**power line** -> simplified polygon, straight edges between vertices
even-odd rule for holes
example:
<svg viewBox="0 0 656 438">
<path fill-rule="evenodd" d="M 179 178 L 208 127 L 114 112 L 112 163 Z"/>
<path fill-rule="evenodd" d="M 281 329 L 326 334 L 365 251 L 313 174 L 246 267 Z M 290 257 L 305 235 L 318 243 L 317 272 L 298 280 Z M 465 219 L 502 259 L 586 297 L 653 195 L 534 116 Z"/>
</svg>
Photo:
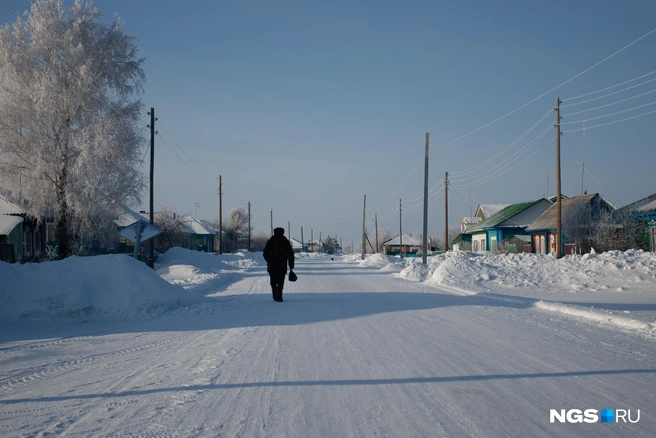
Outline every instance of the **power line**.
<svg viewBox="0 0 656 438">
<path fill-rule="evenodd" d="M 162 121 L 158 119 L 160 127 L 163 131 L 173 142 L 178 148 L 188 159 L 190 163 L 194 166 L 201 172 L 213 180 L 217 178 L 217 176 L 212 174 L 207 171 L 201 166 L 194 161 L 193 159 L 179 144 L 168 131 Z"/>
<path fill-rule="evenodd" d="M 656 110 L 634 116 L 618 120 L 597 125 L 590 126 L 586 126 L 586 128 L 583 128 L 565 131 L 562 133 L 569 133 L 582 131 L 585 129 L 587 130 L 597 128 L 614 124 L 622 122 L 629 120 L 638 118 L 651 114 L 656 113 Z"/>
<path fill-rule="evenodd" d="M 649 106 L 656 104 L 656 101 L 638 106 L 628 109 L 613 113 L 595 117 L 590 118 L 583 120 L 579 120 L 570 122 L 562 123 L 561 121 L 561 126 L 563 125 L 576 124 L 593 120 L 610 117 L 620 114 L 632 111 Z"/>
<path fill-rule="evenodd" d="M 533 131 L 551 114 L 553 110 L 549 109 L 545 114 L 526 131 L 520 135 L 520 136 L 508 145 L 498 152 L 482 162 L 475 165 L 466 170 L 454 172 L 450 176 L 450 181 L 457 181 L 459 180 L 458 176 L 464 176 L 464 174 L 467 174 L 467 178 L 469 178 L 469 174 L 473 171 L 475 171 L 484 166 L 490 162 L 494 160 L 505 152 L 511 149 Z"/>
<path fill-rule="evenodd" d="M 608 97 L 628 90 L 636 87 L 639 85 L 635 85 L 637 86 L 632 87 L 602 96 L 572 104 L 563 106 L 560 108 L 575 106 L 581 104 L 586 103 Z M 618 101 L 614 103 L 599 107 L 594 109 L 601 108 L 624 102 L 630 100 L 652 93 L 656 90 L 652 90 L 623 100 Z M 644 83 L 656 81 L 656 78 L 651 80 Z M 592 110 L 587 110 L 588 112 Z"/>
<path fill-rule="evenodd" d="M 451 141 L 440 146 L 444 147 L 456 142 L 492 125 L 501 120 L 509 116 L 560 88 L 570 82 L 595 68 L 601 64 L 617 55 L 653 33 L 656 32 L 656 27 L 639 38 L 610 55 L 588 68 L 548 91 L 542 94 L 534 99 L 485 125 Z"/>
<path fill-rule="evenodd" d="M 602 92 L 624 85 L 643 78 L 651 75 L 656 74 L 656 70 L 649 73 L 621 83 L 595 91 L 581 95 L 565 99 L 561 99 L 561 102 L 565 102 L 567 101 L 574 100 L 585 97 Z"/>
</svg>

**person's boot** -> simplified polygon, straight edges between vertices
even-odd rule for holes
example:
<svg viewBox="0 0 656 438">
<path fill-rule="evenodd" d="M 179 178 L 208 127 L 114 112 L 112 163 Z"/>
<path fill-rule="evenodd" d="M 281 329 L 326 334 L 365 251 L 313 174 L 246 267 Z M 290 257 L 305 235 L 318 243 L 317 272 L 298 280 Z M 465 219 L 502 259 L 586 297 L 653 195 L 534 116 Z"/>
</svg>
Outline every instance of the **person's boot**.
<svg viewBox="0 0 656 438">
<path fill-rule="evenodd" d="M 280 285 L 278 287 L 278 301 L 281 302 L 283 301 L 283 287 L 284 286 Z"/>
<path fill-rule="evenodd" d="M 277 290 L 277 285 L 273 285 L 271 286 L 272 290 L 272 294 L 273 298 L 274 301 L 278 301 Z"/>
</svg>

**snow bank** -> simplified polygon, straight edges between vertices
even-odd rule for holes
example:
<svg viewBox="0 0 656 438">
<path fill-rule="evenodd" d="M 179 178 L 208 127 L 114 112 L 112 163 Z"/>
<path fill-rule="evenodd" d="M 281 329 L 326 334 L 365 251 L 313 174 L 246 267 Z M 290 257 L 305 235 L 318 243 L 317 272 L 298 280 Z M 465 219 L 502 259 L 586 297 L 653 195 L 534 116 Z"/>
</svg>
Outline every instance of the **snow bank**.
<svg viewBox="0 0 656 438">
<path fill-rule="evenodd" d="M 83 316 L 108 314 L 122 316 L 136 316 L 140 314 L 156 314 L 180 306 L 197 302 L 203 298 L 189 293 L 177 286 L 171 285 L 144 264 L 126 255 L 104 255 L 93 257 L 71 257 L 61 261 L 54 261 L 37 264 L 11 264 L 0 262 L 0 320 L 11 321 L 27 317 L 45 320 L 61 317 L 75 318 Z"/>
<path fill-rule="evenodd" d="M 589 322 L 615 326 L 624 329 L 656 334 L 656 254 L 637 250 L 630 250 L 625 252 L 611 251 L 600 254 L 593 253 L 580 256 L 566 256 L 558 260 L 554 255 L 477 253 L 464 251 L 455 251 L 429 258 L 426 266 L 417 259 L 402 259 L 376 255 L 368 256 L 366 260 L 351 260 L 363 266 L 382 266 L 386 260 L 401 268 L 393 277 L 418 282 L 463 294 L 476 294 L 493 299 L 517 303 L 546 311 L 555 312 Z M 382 270 L 394 270 L 385 266 Z"/>
<path fill-rule="evenodd" d="M 626 252 L 612 251 L 600 254 L 587 254 L 583 256 L 567 256 L 559 260 L 552 255 L 520 254 L 480 254 L 463 251 L 456 251 L 431 258 L 429 265 L 432 273 L 428 282 L 438 285 L 452 285 L 472 288 L 476 291 L 501 289 L 545 289 L 552 292 L 562 292 L 566 293 L 615 291 L 620 292 L 634 291 L 654 294 L 656 290 L 656 254 L 638 250 L 631 250 Z"/>
<path fill-rule="evenodd" d="M 172 284 L 181 286 L 185 289 L 201 294 L 215 292 L 238 280 L 247 269 L 265 262 L 261 253 L 252 253 L 248 251 L 241 251 L 231 254 L 224 254 L 206 253 L 175 247 L 158 257 L 155 267 L 157 273 L 165 280 Z"/>
</svg>

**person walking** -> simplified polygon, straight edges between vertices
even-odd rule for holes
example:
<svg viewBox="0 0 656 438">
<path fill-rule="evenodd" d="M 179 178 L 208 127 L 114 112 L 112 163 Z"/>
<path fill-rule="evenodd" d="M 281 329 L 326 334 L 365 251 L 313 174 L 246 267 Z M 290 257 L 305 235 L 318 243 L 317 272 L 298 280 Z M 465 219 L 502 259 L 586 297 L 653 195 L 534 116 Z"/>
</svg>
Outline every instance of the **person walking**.
<svg viewBox="0 0 656 438">
<path fill-rule="evenodd" d="M 274 235 L 267 241 L 262 255 L 267 263 L 267 271 L 270 277 L 270 284 L 272 289 L 273 301 L 280 302 L 284 301 L 282 297 L 284 282 L 287 271 L 287 265 L 289 264 L 290 270 L 294 268 L 294 253 L 290 242 L 284 235 L 284 228 L 278 227 L 274 229 Z"/>
</svg>

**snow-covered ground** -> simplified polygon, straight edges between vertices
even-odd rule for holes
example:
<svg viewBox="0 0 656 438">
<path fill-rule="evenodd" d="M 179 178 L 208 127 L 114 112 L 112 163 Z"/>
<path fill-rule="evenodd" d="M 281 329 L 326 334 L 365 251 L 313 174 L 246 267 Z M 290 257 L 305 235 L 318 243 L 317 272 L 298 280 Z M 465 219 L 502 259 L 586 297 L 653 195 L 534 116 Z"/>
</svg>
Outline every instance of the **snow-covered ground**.
<svg viewBox="0 0 656 438">
<path fill-rule="evenodd" d="M 298 282 L 285 285 L 285 303 L 273 303 L 261 253 L 207 254 L 174 248 L 160 257 L 154 271 L 127 256 L 102 256 L 26 265 L 0 264 L 0 436 L 369 436 L 654 436 L 656 416 L 656 255 L 640 251 L 616 252 L 578 256 L 499 255 L 456 252 L 429 258 L 429 263 L 380 255 L 335 257 L 301 254 L 297 261 Z M 550 409 L 630 409 L 633 420 L 640 409 L 639 423 L 551 424 Z"/>
</svg>

